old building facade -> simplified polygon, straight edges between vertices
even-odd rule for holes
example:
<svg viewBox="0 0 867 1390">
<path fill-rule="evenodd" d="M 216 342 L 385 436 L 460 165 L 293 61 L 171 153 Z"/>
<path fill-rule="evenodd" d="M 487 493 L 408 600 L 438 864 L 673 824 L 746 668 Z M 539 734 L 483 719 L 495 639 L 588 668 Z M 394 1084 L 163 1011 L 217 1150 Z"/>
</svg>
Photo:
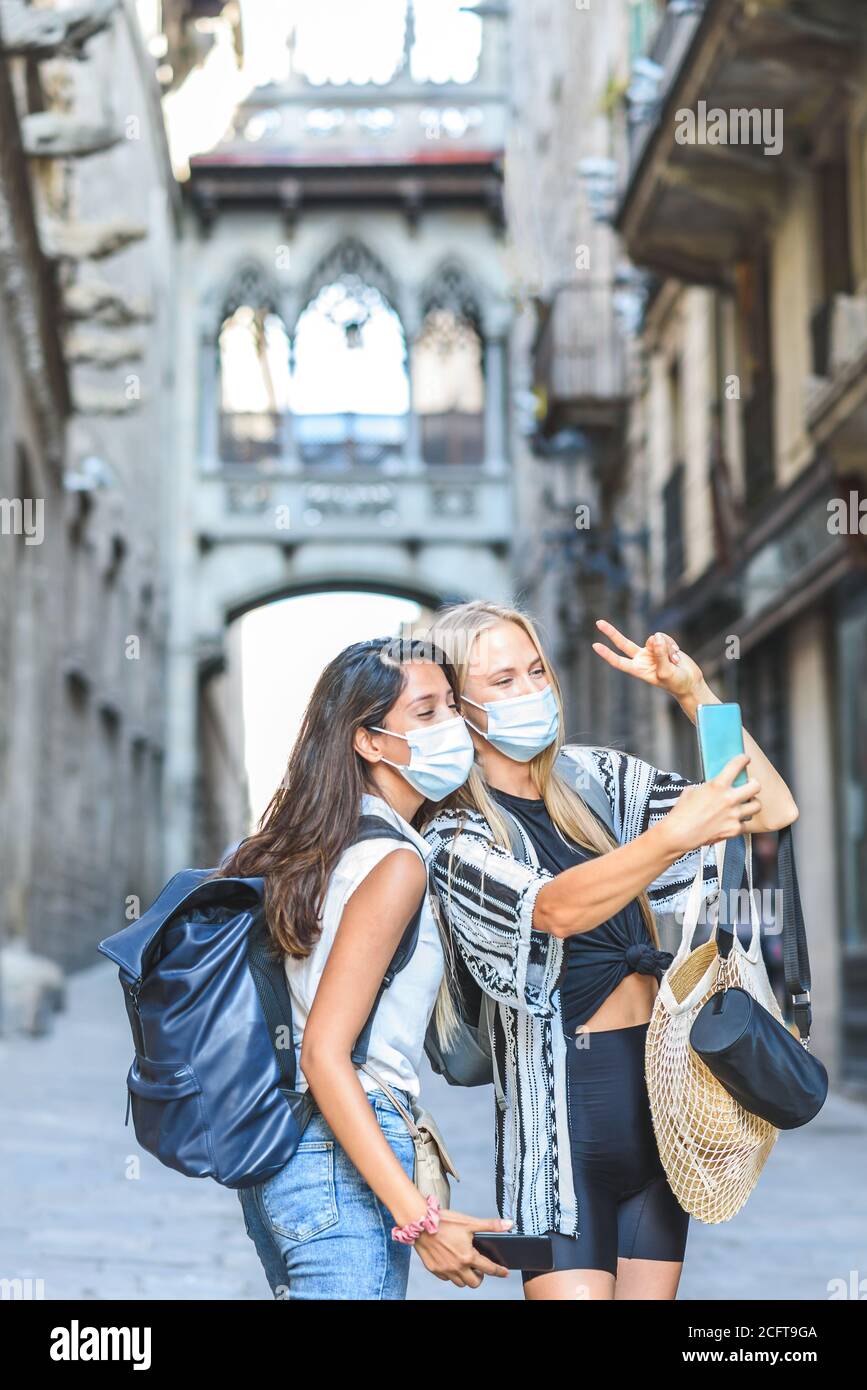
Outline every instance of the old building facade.
<svg viewBox="0 0 867 1390">
<path fill-rule="evenodd" d="M 619 95 L 627 79 L 626 10 L 621 4 L 586 9 L 545 3 L 515 8 L 511 26 L 512 89 L 516 104 L 506 154 L 506 193 L 512 269 L 520 308 L 513 338 L 513 379 L 515 386 L 516 590 L 550 639 L 566 697 L 570 737 L 638 748 L 649 744 L 650 703 L 634 683 L 618 677 L 590 648 L 600 636 L 595 619 L 603 617 L 631 635 L 645 628 L 648 602 L 645 557 L 649 538 L 642 462 L 629 444 L 628 392 L 636 368 L 631 330 L 641 298 L 610 222 L 618 164 L 626 155 L 626 121 Z"/>
<path fill-rule="evenodd" d="M 654 519 L 650 574 L 654 627 L 675 628 L 722 696 L 742 702 L 745 722 L 785 774 L 801 807 L 796 835 L 816 997 L 815 1047 L 839 1079 L 867 1080 L 867 867 L 863 805 L 867 780 L 867 581 L 867 437 L 864 432 L 867 262 L 865 207 L 867 26 L 861 5 L 752 5 L 711 0 L 686 14 L 669 5 L 649 39 L 647 55 L 656 66 L 656 92 L 632 127 L 631 153 L 616 220 L 631 258 L 654 275 L 642 336 L 648 371 L 635 407 L 642 420 Z"/>
<path fill-rule="evenodd" d="M 867 1036 L 864 1032 L 867 900 L 864 799 L 867 786 L 865 408 L 867 89 L 865 17 L 861 6 L 698 0 L 690 4 L 626 1 L 549 17 L 563 31 L 551 46 L 524 27 L 521 52 L 528 55 L 527 123 L 538 132 L 529 155 L 536 197 L 531 209 L 540 242 L 562 262 L 570 239 L 585 243 L 586 198 L 563 229 L 559 212 L 563 181 L 594 174 L 605 239 L 618 237 L 619 247 L 598 258 L 616 303 L 624 285 L 633 295 L 610 512 L 618 535 L 645 526 L 640 566 L 631 572 L 631 615 L 638 641 L 658 628 L 672 633 L 698 661 L 720 698 L 741 701 L 746 725 L 787 777 L 801 808 L 795 834 L 811 948 L 817 1051 L 837 1079 L 862 1085 L 867 1075 Z M 578 682 L 573 723 L 619 734 L 624 727 L 636 752 L 698 776 L 695 732 L 671 701 L 639 701 L 623 725 Z M 551 373 L 538 351 L 550 335 L 557 295 L 543 266 L 534 327 L 524 338 L 524 379 L 535 386 L 543 422 L 551 410 Z M 580 311 L 581 269 L 571 275 L 559 356 L 565 363 L 587 329 Z M 556 507 L 546 506 L 544 445 L 524 454 L 524 473 L 554 535 Z M 567 514 L 584 483 L 574 437 L 564 436 Z M 552 586 L 574 611 L 574 588 L 588 594 L 581 557 Z M 585 436 L 592 406 L 573 383 L 570 422 Z M 609 334 L 604 314 L 598 353 Z M 593 637 L 585 620 L 582 647 Z"/>
<path fill-rule="evenodd" d="M 163 678 L 167 605 L 164 513 L 172 380 L 170 365 L 173 248 L 178 210 L 152 62 L 131 5 L 83 7 L 64 16 L 9 3 L 0 18 L 0 100 L 2 107 L 0 246 L 3 286 L 0 368 L 0 482 L 4 511 L 0 539 L 2 716 L 0 720 L 0 933 L 16 958 L 3 977 L 20 981 L 25 950 L 70 969 L 93 962 L 95 942 L 158 889 L 162 871 Z M 40 533 L 27 528 L 31 502 L 41 518 Z"/>
<path fill-rule="evenodd" d="M 503 29 L 449 7 L 456 43 L 435 72 L 413 7 L 407 4 L 402 28 L 381 23 L 376 80 L 349 82 L 340 62 L 353 62 L 344 35 L 307 33 L 302 9 L 281 71 L 266 83 L 254 83 L 217 144 L 190 157 L 184 195 L 177 324 L 178 406 L 173 475 L 173 593 L 169 697 L 169 798 L 165 837 L 167 867 L 212 860 L 247 826 L 237 738 L 241 725 L 233 625 L 256 605 L 309 591 L 352 589 L 398 594 L 432 608 L 449 599 L 511 596 L 512 493 L 508 444 L 508 363 L 512 308 L 502 244 L 501 166 L 505 121 Z M 274 652 L 275 662 L 292 662 L 292 652 Z M 381 22 L 368 5 L 370 32 Z"/>
</svg>

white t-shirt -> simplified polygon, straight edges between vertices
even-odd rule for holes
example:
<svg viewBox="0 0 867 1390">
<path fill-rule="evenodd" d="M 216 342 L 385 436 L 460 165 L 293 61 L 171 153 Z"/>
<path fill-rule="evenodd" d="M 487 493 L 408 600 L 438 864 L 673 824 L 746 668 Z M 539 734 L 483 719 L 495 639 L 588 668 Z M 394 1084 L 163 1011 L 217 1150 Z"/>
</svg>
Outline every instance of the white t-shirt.
<svg viewBox="0 0 867 1390">
<path fill-rule="evenodd" d="M 420 919 L 417 946 L 410 960 L 381 995 L 370 1038 L 367 1061 L 389 1085 L 402 1089 L 417 1097 L 420 1093 L 419 1069 L 427 1026 L 433 1010 L 444 969 L 444 957 L 439 932 L 426 891 Z M 320 920 L 323 931 L 310 954 L 304 960 L 286 955 L 285 967 L 291 998 L 299 1091 L 309 1086 L 300 1067 L 300 1050 L 304 1027 L 348 898 L 373 868 L 388 854 L 407 847 L 399 841 L 388 838 L 367 840 L 348 847 L 341 856 L 331 876 Z M 432 851 L 426 840 L 380 797 L 363 794 L 361 814 L 381 816 L 402 830 L 425 861 Z M 378 1082 L 360 1069 L 357 1076 L 366 1090 L 375 1089 Z"/>
</svg>

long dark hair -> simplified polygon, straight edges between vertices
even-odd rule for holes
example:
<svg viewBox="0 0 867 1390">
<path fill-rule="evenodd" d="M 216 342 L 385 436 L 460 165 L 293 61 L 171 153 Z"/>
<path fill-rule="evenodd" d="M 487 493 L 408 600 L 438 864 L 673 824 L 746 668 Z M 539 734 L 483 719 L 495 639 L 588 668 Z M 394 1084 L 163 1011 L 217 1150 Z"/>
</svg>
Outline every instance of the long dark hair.
<svg viewBox="0 0 867 1390">
<path fill-rule="evenodd" d="M 454 670 L 439 649 L 423 639 L 386 637 L 358 642 L 347 647 L 325 667 L 312 692 L 283 778 L 260 819 L 257 831 L 245 839 L 219 868 L 218 876 L 264 877 L 266 917 L 275 948 L 296 957 L 308 956 L 320 933 L 319 919 L 332 870 L 355 835 L 363 792 L 375 790 L 368 763 L 354 750 L 356 730 L 382 724 L 406 685 L 405 663 L 414 660 L 432 661 L 439 665 L 453 691 L 457 691 Z"/>
</svg>

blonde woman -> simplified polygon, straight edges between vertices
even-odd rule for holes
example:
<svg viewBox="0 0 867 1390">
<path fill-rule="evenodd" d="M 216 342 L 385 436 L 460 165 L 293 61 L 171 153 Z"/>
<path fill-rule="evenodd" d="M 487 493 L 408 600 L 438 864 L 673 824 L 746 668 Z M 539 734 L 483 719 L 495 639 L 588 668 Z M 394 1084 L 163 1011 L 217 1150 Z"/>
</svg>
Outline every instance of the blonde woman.
<svg viewBox="0 0 867 1390">
<path fill-rule="evenodd" d="M 530 618 L 516 610 L 476 601 L 440 613 L 429 635 L 443 649 L 455 672 L 460 705 L 476 746 L 476 762 L 465 785 L 440 805 L 424 829 L 437 898 L 462 961 L 479 988 L 494 999 L 492 1051 L 501 1083 L 495 1111 L 496 1195 L 499 1215 L 513 1217 L 516 1233 L 551 1233 L 555 1262 L 553 1272 L 522 1272 L 527 1299 L 674 1299 L 679 1285 L 689 1220 L 668 1186 L 656 1146 L 644 1074 L 644 1042 L 659 979 L 673 957 L 661 949 L 654 915 L 677 906 L 698 871 L 700 848 L 745 832 L 780 829 L 799 815 L 787 785 L 744 729 L 745 754 L 731 760 L 719 776 L 699 785 L 611 747 L 563 745 L 563 708 L 558 682 Z M 718 701 L 695 664 L 667 634 L 653 634 L 641 648 L 601 619 L 597 625 L 620 652 L 594 642 L 599 658 L 673 696 L 693 723 L 698 704 Z M 616 839 L 588 806 L 578 790 L 591 769 L 605 786 Z M 714 849 L 708 851 L 704 869 L 704 896 L 718 889 Z M 732 782 L 749 762 L 751 776 L 738 788 Z M 511 850 L 517 828 L 521 858 Z"/>
</svg>

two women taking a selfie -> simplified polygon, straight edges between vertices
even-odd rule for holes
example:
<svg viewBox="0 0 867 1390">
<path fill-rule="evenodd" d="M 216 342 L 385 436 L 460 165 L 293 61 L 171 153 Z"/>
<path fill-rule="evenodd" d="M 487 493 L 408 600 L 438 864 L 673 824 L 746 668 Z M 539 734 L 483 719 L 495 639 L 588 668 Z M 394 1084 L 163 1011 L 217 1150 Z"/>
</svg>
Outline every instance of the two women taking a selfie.
<svg viewBox="0 0 867 1390">
<path fill-rule="evenodd" d="M 695 783 L 624 752 L 593 744 L 566 744 L 560 687 L 530 619 L 515 610 L 475 601 L 438 614 L 426 641 L 395 644 L 388 638 L 354 644 L 329 664 L 314 690 L 284 778 L 254 835 L 244 841 L 220 872 L 265 878 L 270 932 L 285 955 L 300 1068 L 316 1104 L 297 1151 L 275 1178 L 239 1192 L 246 1225 L 276 1297 L 404 1299 L 412 1245 L 430 1273 L 464 1287 L 508 1273 L 472 1244 L 476 1232 L 546 1236 L 554 1253 L 552 1269 L 521 1271 L 527 1299 L 674 1299 L 680 1277 L 690 1219 L 669 1188 L 656 1146 L 644 1076 L 644 1040 L 659 982 L 672 959 L 660 946 L 655 917 L 676 907 L 697 874 L 701 849 L 746 832 L 781 829 L 799 814 L 787 785 L 744 729 L 744 753 L 708 782 Z M 444 1040 L 453 1035 L 463 978 L 491 1000 L 496 1215 L 472 1216 L 442 1207 L 413 1182 L 415 1149 L 404 1114 L 420 1101 L 419 1070 L 429 1023 Z M 663 633 L 639 646 L 600 620 L 616 650 L 594 642 L 600 659 L 674 697 L 693 723 L 699 704 L 718 703 L 696 664 Z M 411 958 L 383 991 L 383 980 L 411 922 L 419 932 Z M 703 896 L 719 888 L 713 847 L 704 863 Z M 377 999 L 363 1070 L 352 1057 Z M 588 777 L 602 786 L 605 816 L 591 810 Z"/>
</svg>

